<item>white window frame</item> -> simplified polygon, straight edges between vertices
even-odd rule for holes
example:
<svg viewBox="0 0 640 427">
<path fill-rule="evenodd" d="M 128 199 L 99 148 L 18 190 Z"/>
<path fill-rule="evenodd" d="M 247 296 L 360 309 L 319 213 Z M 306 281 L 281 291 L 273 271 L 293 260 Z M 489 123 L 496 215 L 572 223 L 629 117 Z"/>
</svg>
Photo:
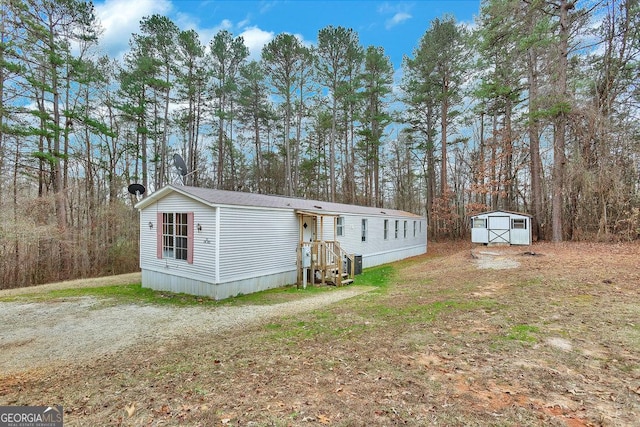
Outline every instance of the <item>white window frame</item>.
<svg viewBox="0 0 640 427">
<path fill-rule="evenodd" d="M 184 261 L 188 261 L 188 213 L 163 212 L 162 217 L 162 257 Z"/>
<path fill-rule="evenodd" d="M 522 218 L 512 218 L 511 221 L 511 229 L 527 229 L 527 223 L 526 219 Z"/>
<path fill-rule="evenodd" d="M 384 221 L 384 240 L 388 240 L 389 230 L 389 221 L 390 220 L 386 219 Z"/>
<path fill-rule="evenodd" d="M 487 219 L 485 218 L 472 218 L 472 228 L 487 228 Z"/>
<path fill-rule="evenodd" d="M 337 236 L 344 236 L 344 217 L 342 216 L 338 216 L 336 220 L 336 232 Z"/>
<path fill-rule="evenodd" d="M 368 226 L 367 219 L 364 219 L 364 217 L 361 221 L 361 241 L 366 243 L 368 239 L 368 235 L 367 237 L 368 231 Z"/>
</svg>

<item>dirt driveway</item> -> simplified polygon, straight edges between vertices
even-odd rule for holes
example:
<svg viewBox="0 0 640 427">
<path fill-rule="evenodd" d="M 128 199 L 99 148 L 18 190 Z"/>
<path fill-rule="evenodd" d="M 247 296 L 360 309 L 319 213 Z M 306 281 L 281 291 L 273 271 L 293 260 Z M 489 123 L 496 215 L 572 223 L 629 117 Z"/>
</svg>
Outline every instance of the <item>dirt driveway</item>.
<svg viewBox="0 0 640 427">
<path fill-rule="evenodd" d="M 315 309 L 366 292 L 363 287 L 351 287 L 291 302 L 269 305 L 205 308 L 125 304 L 115 305 L 90 297 L 51 300 L 46 302 L 0 302 L 0 372 L 11 373 L 52 365 L 58 365 L 95 359 L 135 345 L 140 346 L 195 334 L 212 333 L 250 325 L 274 317 L 294 314 Z M 42 292 L 46 290 L 134 283 L 139 275 L 133 274 L 100 279 L 66 282 L 24 289 L 22 293 L 17 289 L 0 292 L 0 296 L 12 296 Z"/>
</svg>

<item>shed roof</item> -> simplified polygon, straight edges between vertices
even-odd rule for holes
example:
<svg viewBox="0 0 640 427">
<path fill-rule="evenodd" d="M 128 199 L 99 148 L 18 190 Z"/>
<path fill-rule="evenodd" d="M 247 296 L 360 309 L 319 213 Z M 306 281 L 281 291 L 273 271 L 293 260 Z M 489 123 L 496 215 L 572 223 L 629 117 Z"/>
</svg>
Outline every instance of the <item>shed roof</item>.
<svg viewBox="0 0 640 427">
<path fill-rule="evenodd" d="M 420 216 L 405 211 L 328 202 L 281 196 L 269 195 L 186 186 L 167 185 L 144 199 L 134 206 L 138 209 L 143 209 L 171 193 L 176 192 L 192 198 L 210 206 L 219 206 L 223 205 L 257 207 L 280 209 L 289 209 L 317 214 L 334 214 L 339 213 L 368 215 L 372 216 L 381 215 L 400 217 L 422 218 Z"/>
<path fill-rule="evenodd" d="M 488 211 L 479 213 L 471 216 L 471 218 L 477 217 L 481 215 L 491 215 L 489 214 L 499 213 L 513 215 L 525 216 L 531 218 L 532 218 L 532 215 L 525 213 L 503 210 L 491 210 L 493 211 Z"/>
</svg>

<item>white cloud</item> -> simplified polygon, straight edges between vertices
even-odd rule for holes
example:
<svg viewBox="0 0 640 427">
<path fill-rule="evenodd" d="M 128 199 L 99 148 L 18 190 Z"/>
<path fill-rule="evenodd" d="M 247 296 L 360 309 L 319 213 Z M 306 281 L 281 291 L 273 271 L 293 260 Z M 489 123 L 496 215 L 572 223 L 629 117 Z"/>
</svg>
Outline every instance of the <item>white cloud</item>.
<svg viewBox="0 0 640 427">
<path fill-rule="evenodd" d="M 212 26 L 203 26 L 199 16 L 195 16 L 187 12 L 179 12 L 172 5 L 173 0 L 98 0 L 95 5 L 96 15 L 100 24 L 103 28 L 103 33 L 100 39 L 100 46 L 110 57 L 121 59 L 125 53 L 129 51 L 129 43 L 132 33 L 140 33 L 140 22 L 142 18 L 156 14 L 167 16 L 182 30 L 194 29 L 199 35 L 201 43 L 206 46 L 220 30 L 230 31 L 234 36 L 242 36 L 250 52 L 249 60 L 259 60 L 263 46 L 270 42 L 275 36 L 274 32 L 264 30 L 256 26 L 250 26 L 251 21 L 248 17 L 236 23 L 228 19 L 222 19 Z M 301 35 L 296 34 L 303 44 L 308 45 L 311 43 L 304 41 Z M 263 7 L 269 8 L 274 4 L 266 2 Z"/>
<path fill-rule="evenodd" d="M 398 12 L 390 19 L 386 21 L 386 23 L 385 27 L 388 29 L 392 28 L 401 23 L 407 20 L 412 18 L 412 15 L 408 13 L 404 12 Z"/>
<path fill-rule="evenodd" d="M 129 50 L 128 44 L 131 37 L 132 33 L 138 33 L 140 21 L 143 17 L 150 16 L 154 14 L 166 15 L 171 11 L 172 7 L 170 0 L 106 0 L 103 2 L 95 2 L 95 9 L 98 20 L 103 29 L 103 33 L 100 39 L 100 44 L 107 54 L 113 57 L 121 58 L 123 54 Z"/>
<path fill-rule="evenodd" d="M 177 12 L 173 18 L 174 23 L 182 30 L 190 30 L 192 29 L 197 31 L 199 25 L 199 21 L 191 15 L 183 12 Z"/>
<path fill-rule="evenodd" d="M 216 31 L 223 30 L 227 30 L 231 31 L 233 27 L 233 23 L 229 20 L 227 19 L 223 19 L 220 24 L 216 27 Z"/>
<path fill-rule="evenodd" d="M 263 46 L 270 42 L 275 36 L 273 32 L 268 32 L 256 27 L 250 27 L 243 30 L 239 35 L 243 37 L 245 45 L 249 48 L 250 53 L 249 60 L 259 60 Z"/>
<path fill-rule="evenodd" d="M 249 26 L 251 22 L 249 18 L 246 19 L 242 21 L 238 22 L 237 26 L 240 28 L 248 27 Z"/>
<path fill-rule="evenodd" d="M 220 23 L 213 27 L 205 28 L 200 28 L 195 26 L 187 28 L 194 29 L 199 35 L 200 40 L 203 45 L 208 46 L 210 42 L 219 31 L 226 30 L 230 32 L 235 36 L 233 29 L 233 23 L 227 19 L 223 19 Z M 180 27 L 182 29 L 186 29 L 181 26 Z"/>
</svg>

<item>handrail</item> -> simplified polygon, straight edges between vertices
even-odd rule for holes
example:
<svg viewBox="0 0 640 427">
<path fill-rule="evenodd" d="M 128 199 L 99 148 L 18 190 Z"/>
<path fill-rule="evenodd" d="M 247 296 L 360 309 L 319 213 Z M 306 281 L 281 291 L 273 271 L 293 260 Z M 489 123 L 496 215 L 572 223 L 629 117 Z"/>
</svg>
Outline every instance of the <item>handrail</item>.
<svg viewBox="0 0 640 427">
<path fill-rule="evenodd" d="M 348 253 L 342 249 L 338 241 L 324 241 L 318 240 L 311 242 L 303 242 L 300 247 L 311 246 L 312 254 L 316 254 L 312 259 L 312 269 L 322 271 L 322 283 L 328 274 L 338 287 L 342 282 L 342 277 L 344 270 L 343 261 L 346 257 L 350 260 L 349 265 L 351 270 L 346 272 L 349 278 L 353 279 L 355 275 L 355 269 L 354 256 Z"/>
<path fill-rule="evenodd" d="M 348 258 L 351 262 L 347 264 L 351 267 L 349 272 L 348 270 L 347 272 L 348 276 L 352 279 L 354 278 L 355 274 L 355 258 L 353 254 L 349 254 L 341 248 L 340 244 L 338 241 L 334 241 L 334 247 L 338 250 L 336 256 L 341 260 L 345 258 Z"/>
</svg>

